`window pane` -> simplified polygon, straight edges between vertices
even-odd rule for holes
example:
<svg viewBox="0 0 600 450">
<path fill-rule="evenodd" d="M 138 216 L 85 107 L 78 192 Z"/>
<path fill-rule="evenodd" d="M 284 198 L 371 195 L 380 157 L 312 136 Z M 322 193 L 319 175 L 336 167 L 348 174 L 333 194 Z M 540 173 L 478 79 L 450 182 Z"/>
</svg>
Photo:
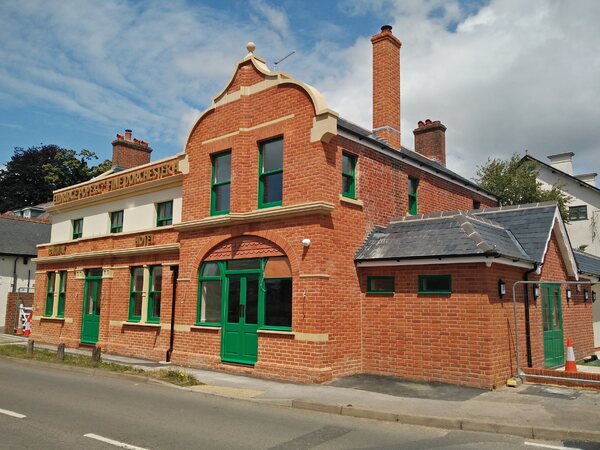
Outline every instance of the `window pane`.
<svg viewBox="0 0 600 450">
<path fill-rule="evenodd" d="M 133 316 L 141 317 L 142 303 L 142 294 L 143 293 L 140 292 L 132 294 L 133 298 Z"/>
<path fill-rule="evenodd" d="M 383 277 L 381 278 L 375 277 L 369 279 L 368 283 L 369 285 L 369 292 L 395 292 L 394 281 L 394 277 Z"/>
<path fill-rule="evenodd" d="M 271 141 L 261 144 L 262 152 L 263 172 L 266 172 L 283 168 L 283 140 L 281 139 Z"/>
<path fill-rule="evenodd" d="M 247 278 L 246 285 L 246 296 L 245 319 L 245 324 L 257 324 L 258 318 L 258 278 Z"/>
<path fill-rule="evenodd" d="M 220 271 L 218 263 L 214 262 L 209 262 L 211 263 L 205 263 L 202 274 L 202 276 L 208 277 L 209 276 L 218 276 L 220 275 Z"/>
<path fill-rule="evenodd" d="M 95 268 L 93 269 L 88 269 L 86 275 L 86 276 L 91 277 L 101 277 L 102 275 L 102 269 L 100 268 Z"/>
<path fill-rule="evenodd" d="M 342 158 L 342 172 L 348 174 L 353 174 L 354 170 L 354 158 L 351 156 L 343 153 Z"/>
<path fill-rule="evenodd" d="M 214 175 L 215 177 L 214 182 L 217 183 L 228 181 L 230 180 L 231 154 L 232 153 L 228 153 L 217 156 L 215 156 L 214 160 L 215 168 Z"/>
<path fill-rule="evenodd" d="M 230 206 L 230 184 L 225 184 L 224 185 L 214 186 L 215 203 L 215 207 L 214 205 L 216 211 L 225 211 L 229 210 Z"/>
<path fill-rule="evenodd" d="M 283 174 L 282 172 L 270 175 L 263 176 L 263 181 L 264 185 L 263 190 L 263 203 L 282 202 L 282 182 Z"/>
<path fill-rule="evenodd" d="M 201 287 L 201 303 L 200 307 L 201 309 L 200 314 L 201 312 L 200 322 L 221 322 L 221 281 L 203 281 Z"/>
<path fill-rule="evenodd" d="M 97 296 L 95 305 L 96 315 L 100 315 L 101 304 L 102 292 L 102 284 L 101 280 L 96 281 L 96 282 L 98 286 L 97 291 Z"/>
<path fill-rule="evenodd" d="M 418 180 L 417 179 L 409 178 L 409 180 L 408 191 L 409 195 L 416 195 L 417 191 L 418 184 Z"/>
<path fill-rule="evenodd" d="M 53 293 L 55 289 L 55 272 L 48 272 L 48 293 Z"/>
<path fill-rule="evenodd" d="M 342 192 L 345 193 L 352 193 L 352 181 L 353 181 L 352 177 L 343 174 L 342 179 Z"/>
<path fill-rule="evenodd" d="M 230 323 L 239 323 L 239 315 L 240 293 L 240 278 L 230 278 L 229 281 L 228 306 L 227 321 Z"/>
<path fill-rule="evenodd" d="M 162 281 L 162 266 L 156 266 L 152 268 L 152 283 L 151 290 L 155 292 L 157 292 L 161 291 Z"/>
<path fill-rule="evenodd" d="M 161 292 L 155 292 L 153 293 L 152 294 L 152 305 L 151 316 L 154 318 L 158 319 L 160 316 L 161 296 Z"/>
<path fill-rule="evenodd" d="M 137 292 L 138 290 L 139 292 L 143 291 L 143 268 L 141 267 L 137 267 L 133 269 L 133 277 L 132 290 Z"/>
<path fill-rule="evenodd" d="M 447 292 L 451 291 L 450 278 L 449 276 L 423 276 L 422 287 L 423 291 L 430 292 Z"/>
<path fill-rule="evenodd" d="M 265 291 L 265 325 L 274 326 L 291 327 L 292 321 L 292 279 L 264 279 Z"/>
<path fill-rule="evenodd" d="M 228 270 L 239 270 L 256 269 L 260 269 L 260 265 L 261 259 L 238 259 L 236 260 L 231 260 L 227 262 L 227 266 Z"/>
<path fill-rule="evenodd" d="M 65 271 L 61 271 L 60 274 L 60 291 L 61 293 L 65 293 L 66 292 L 67 280 L 67 272 Z"/>
</svg>

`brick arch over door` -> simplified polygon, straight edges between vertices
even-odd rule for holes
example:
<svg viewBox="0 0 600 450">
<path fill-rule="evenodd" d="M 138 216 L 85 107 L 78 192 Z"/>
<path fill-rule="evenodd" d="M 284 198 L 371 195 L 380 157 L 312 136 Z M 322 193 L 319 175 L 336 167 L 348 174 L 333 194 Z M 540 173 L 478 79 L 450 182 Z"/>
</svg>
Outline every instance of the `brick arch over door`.
<svg viewBox="0 0 600 450">
<path fill-rule="evenodd" d="M 285 256 L 287 257 L 291 268 L 292 275 L 295 276 L 299 274 L 299 262 L 295 253 L 285 240 L 270 231 L 265 233 L 257 232 L 250 234 L 244 234 L 225 239 L 216 238 L 205 246 L 203 250 L 197 254 L 194 267 L 196 277 L 202 262 L 212 260 L 222 260 Z"/>
</svg>

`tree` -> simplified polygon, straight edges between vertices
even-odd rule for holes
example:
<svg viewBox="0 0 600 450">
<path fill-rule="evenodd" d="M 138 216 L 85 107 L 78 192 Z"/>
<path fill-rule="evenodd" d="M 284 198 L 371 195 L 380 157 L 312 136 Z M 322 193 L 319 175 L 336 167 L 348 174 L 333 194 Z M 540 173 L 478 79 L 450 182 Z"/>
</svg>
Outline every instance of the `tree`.
<svg viewBox="0 0 600 450">
<path fill-rule="evenodd" d="M 110 167 L 110 161 L 105 161 L 95 166 L 90 167 L 87 163 L 98 158 L 94 152 L 84 149 L 78 152 L 74 150 L 62 148 L 56 145 L 43 145 L 27 149 L 16 148 L 13 155 L 4 168 L 0 169 L 0 208 L 1 212 L 25 206 L 30 206 L 50 201 L 52 200 L 52 192 L 57 189 L 86 181 Z"/>
<path fill-rule="evenodd" d="M 501 205 L 511 205 L 549 201 L 557 201 L 563 220 L 569 221 L 567 204 L 571 198 L 563 192 L 560 185 L 555 185 L 549 190 L 545 190 L 537 179 L 539 170 L 533 161 L 522 160 L 516 152 L 509 160 L 489 159 L 484 166 L 478 166 L 475 181 L 478 185 L 497 196 Z"/>
</svg>

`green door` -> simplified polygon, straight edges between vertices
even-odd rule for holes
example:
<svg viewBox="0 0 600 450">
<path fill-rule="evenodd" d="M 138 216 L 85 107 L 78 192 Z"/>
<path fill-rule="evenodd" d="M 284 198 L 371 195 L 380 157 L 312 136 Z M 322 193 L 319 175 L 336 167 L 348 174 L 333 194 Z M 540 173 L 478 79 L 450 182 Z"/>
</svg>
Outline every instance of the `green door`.
<svg viewBox="0 0 600 450">
<path fill-rule="evenodd" d="M 83 311 L 81 334 L 81 342 L 91 344 L 96 344 L 98 340 L 100 313 L 101 294 L 102 282 L 102 269 L 90 269 L 86 275 L 84 288 Z"/>
<path fill-rule="evenodd" d="M 254 365 L 257 361 L 258 343 L 258 336 L 257 332 L 258 326 L 259 282 L 260 278 L 258 274 L 243 275 L 227 275 L 228 284 L 224 311 L 225 317 L 222 333 L 222 361 Z"/>
<path fill-rule="evenodd" d="M 560 366 L 564 364 L 564 348 L 562 324 L 561 292 L 559 284 L 542 284 L 542 307 L 543 325 L 544 347 L 544 368 Z"/>
</svg>

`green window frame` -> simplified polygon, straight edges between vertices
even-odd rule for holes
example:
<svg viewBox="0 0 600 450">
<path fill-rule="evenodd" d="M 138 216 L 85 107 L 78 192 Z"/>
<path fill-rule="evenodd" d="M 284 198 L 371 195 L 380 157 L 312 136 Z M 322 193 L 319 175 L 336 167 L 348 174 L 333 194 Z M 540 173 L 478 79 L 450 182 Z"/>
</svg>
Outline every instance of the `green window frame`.
<svg viewBox="0 0 600 450">
<path fill-rule="evenodd" d="M 128 321 L 131 322 L 139 322 L 141 319 L 141 313 L 143 305 L 143 292 L 144 284 L 143 280 L 144 276 L 144 268 L 141 266 L 131 267 L 130 290 L 130 295 Z"/>
<path fill-rule="evenodd" d="M 124 212 L 125 211 L 121 210 L 119 211 L 115 211 L 111 212 L 110 217 L 110 233 L 119 233 L 123 231 L 123 222 Z"/>
<path fill-rule="evenodd" d="M 171 199 L 170 201 L 162 202 L 156 204 L 156 211 L 157 215 L 156 226 L 159 227 L 165 226 L 172 225 L 173 207 L 173 202 Z"/>
<path fill-rule="evenodd" d="M 67 280 L 67 271 L 59 271 L 59 293 L 58 300 L 57 317 L 64 317 L 64 312 L 66 296 Z"/>
<path fill-rule="evenodd" d="M 367 294 L 395 294 L 395 276 L 367 276 Z"/>
<path fill-rule="evenodd" d="M 572 221 L 588 220 L 588 218 L 587 205 L 581 205 L 577 206 L 573 206 L 569 207 L 569 220 Z"/>
<path fill-rule="evenodd" d="M 350 198 L 355 199 L 356 197 L 355 169 L 357 156 L 344 152 L 342 154 L 342 196 Z"/>
<path fill-rule="evenodd" d="M 83 227 L 83 218 L 78 218 L 80 219 L 76 219 L 72 220 L 72 239 L 77 239 L 82 237 Z"/>
<path fill-rule="evenodd" d="M 161 298 L 162 284 L 162 272 L 163 274 L 162 266 L 157 265 L 149 267 L 149 275 L 150 273 L 149 281 L 148 298 L 147 321 L 149 323 L 160 323 Z"/>
<path fill-rule="evenodd" d="M 418 280 L 418 293 L 423 294 L 452 294 L 451 279 L 451 275 L 419 275 Z"/>
<path fill-rule="evenodd" d="M 281 137 L 265 141 L 260 143 L 259 158 L 259 184 L 258 207 L 263 208 L 278 206 L 282 206 L 283 188 L 283 138 Z"/>
<path fill-rule="evenodd" d="M 49 317 L 53 315 L 54 299 L 55 282 L 56 272 L 47 272 L 47 290 L 46 299 L 45 312 L 45 316 Z"/>
<path fill-rule="evenodd" d="M 230 210 L 231 180 L 231 151 L 226 151 L 212 156 L 211 192 L 211 207 L 210 212 L 212 216 L 217 215 L 228 214 Z"/>
<path fill-rule="evenodd" d="M 409 177 L 408 180 L 408 215 L 416 215 L 418 212 L 418 190 L 419 180 L 415 178 Z"/>
<path fill-rule="evenodd" d="M 225 293 L 224 293 L 226 261 L 209 261 L 202 264 L 198 281 L 197 307 L 196 326 L 220 326 Z"/>
</svg>

